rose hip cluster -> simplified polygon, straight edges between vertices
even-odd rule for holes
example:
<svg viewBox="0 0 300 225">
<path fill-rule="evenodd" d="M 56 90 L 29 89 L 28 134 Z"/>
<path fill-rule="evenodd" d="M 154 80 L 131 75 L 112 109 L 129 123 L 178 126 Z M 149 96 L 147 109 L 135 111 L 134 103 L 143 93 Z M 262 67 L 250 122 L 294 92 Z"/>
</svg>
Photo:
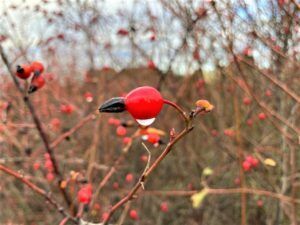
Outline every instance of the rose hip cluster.
<svg viewBox="0 0 300 225">
<path fill-rule="evenodd" d="M 243 162 L 242 166 L 244 171 L 247 172 L 252 170 L 252 168 L 256 168 L 257 167 L 259 163 L 258 159 L 252 156 L 247 156 Z"/>
<path fill-rule="evenodd" d="M 20 78 L 21 79 L 25 80 L 31 77 L 32 75 L 32 77 L 28 91 L 29 95 L 30 94 L 42 88 L 45 84 L 45 80 L 43 75 L 44 67 L 42 63 L 37 61 L 35 61 L 30 64 L 28 64 L 18 65 L 16 71 L 16 76 Z"/>
<path fill-rule="evenodd" d="M 71 104 L 62 104 L 60 107 L 60 111 L 65 114 L 67 115 L 71 115 L 74 111 L 75 110 L 75 106 Z"/>
</svg>

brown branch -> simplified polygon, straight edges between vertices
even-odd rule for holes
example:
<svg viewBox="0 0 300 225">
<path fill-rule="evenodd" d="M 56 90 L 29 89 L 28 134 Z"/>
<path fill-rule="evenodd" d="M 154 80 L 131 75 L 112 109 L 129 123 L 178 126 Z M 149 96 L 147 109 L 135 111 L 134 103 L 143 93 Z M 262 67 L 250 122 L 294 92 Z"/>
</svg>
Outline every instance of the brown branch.
<svg viewBox="0 0 300 225">
<path fill-rule="evenodd" d="M 50 193 L 48 193 L 43 189 L 42 189 L 27 179 L 26 179 L 24 175 L 22 175 L 19 173 L 8 168 L 3 165 L 0 164 L 0 170 L 14 177 L 20 181 L 31 189 L 35 192 L 42 196 L 44 198 L 52 205 L 56 208 L 56 210 L 66 218 L 71 221 L 75 224 L 78 224 L 78 221 L 68 214 L 62 206 L 58 203 L 51 197 Z"/>
<path fill-rule="evenodd" d="M 71 204 L 71 201 L 65 189 L 61 188 L 60 183 L 63 179 L 63 177 L 60 171 L 59 170 L 57 162 L 52 149 L 50 145 L 46 134 L 42 126 L 42 124 L 36 112 L 34 107 L 29 98 L 25 93 L 24 95 L 24 91 L 19 82 L 14 74 L 14 73 L 6 55 L 2 47 L 2 45 L 0 45 L 0 51 L 1 57 L 5 65 L 19 92 L 23 98 L 23 100 L 25 104 L 29 110 L 32 118 L 37 129 L 41 139 L 47 152 L 49 155 L 52 162 L 55 175 L 58 177 L 58 187 L 62 194 L 68 206 L 72 205 Z"/>
<path fill-rule="evenodd" d="M 232 79 L 241 89 L 242 90 L 253 98 L 256 102 L 266 113 L 271 115 L 273 116 L 281 122 L 287 125 L 289 127 L 287 124 L 290 124 L 288 123 L 284 123 L 287 121 L 284 119 L 278 114 L 273 110 L 268 107 L 265 103 L 258 98 L 250 88 L 250 86 L 249 86 L 246 88 L 241 85 L 237 80 L 237 79 L 231 76 L 230 75 L 230 79 Z M 284 137 L 288 139 L 292 142 L 294 142 L 293 137 L 293 136 L 282 129 L 281 127 L 271 120 L 272 125 L 274 125 L 274 126 Z M 246 85 L 247 83 L 244 79 L 245 83 Z M 296 131 L 295 129 L 294 131 Z"/>
<path fill-rule="evenodd" d="M 87 123 L 90 121 L 95 119 L 95 115 L 96 114 L 92 113 L 85 117 L 81 120 L 73 127 L 67 131 L 57 137 L 56 139 L 51 142 L 50 147 L 53 150 L 69 136 L 70 136 L 82 127 Z M 34 156 L 39 155 L 43 148 L 40 148 L 35 151 Z"/>
<path fill-rule="evenodd" d="M 269 114 L 271 115 L 284 124 L 292 130 L 298 135 L 300 134 L 300 130 L 296 127 L 293 126 L 290 122 L 285 119 L 280 115 L 273 110 L 268 107 L 264 102 L 260 101 L 256 95 L 255 95 L 253 90 L 251 89 L 249 84 L 247 80 L 246 81 L 246 76 L 243 71 L 238 60 L 237 56 L 232 52 L 235 64 L 245 84 L 247 88 L 248 89 L 242 89 L 245 91 L 252 97 L 261 108 Z"/>
<path fill-rule="evenodd" d="M 277 86 L 288 95 L 292 98 L 298 103 L 300 103 L 300 96 L 299 96 L 293 91 L 287 87 L 287 85 L 283 83 L 279 80 L 270 74 L 261 70 L 256 66 L 252 63 L 239 56 L 234 56 L 240 61 L 241 61 L 247 65 L 253 68 L 261 74 L 268 79 L 274 84 Z"/>
<path fill-rule="evenodd" d="M 296 6 L 298 9 L 299 11 L 300 9 L 300 4 L 295 1 L 297 0 L 291 0 Z"/>
<path fill-rule="evenodd" d="M 241 141 L 239 131 L 239 125 L 240 121 L 236 118 L 237 135 L 236 138 L 238 143 L 237 150 L 237 154 L 239 162 L 239 167 L 240 171 L 239 172 L 239 176 L 241 180 L 241 188 L 244 188 L 245 183 L 244 178 L 244 173 L 242 169 L 242 154 L 243 154 L 240 144 L 241 146 Z M 228 36 L 226 28 L 223 22 L 220 14 L 215 4 L 213 2 L 212 7 L 217 15 L 218 20 L 221 26 L 223 31 L 226 35 L 225 36 L 229 46 L 228 48 L 230 52 L 234 55 L 233 50 L 233 43 L 232 39 Z M 242 192 L 240 197 L 241 203 L 241 225 L 246 225 L 247 223 L 247 211 L 246 198 L 247 196 L 243 193 Z M 237 116 L 237 101 L 236 94 L 234 98 L 235 107 L 234 105 L 235 116 Z"/>
<path fill-rule="evenodd" d="M 277 199 L 283 202 L 285 202 L 291 204 L 293 203 L 300 204 L 300 199 L 295 199 L 285 195 L 268 191 L 264 190 L 248 188 L 216 188 L 218 189 L 211 188 L 207 188 L 207 193 L 211 195 L 218 195 L 235 194 L 239 194 L 243 193 L 247 194 L 260 195 Z M 148 190 L 143 193 L 143 195 L 149 195 L 170 196 L 179 196 L 188 197 L 193 195 L 197 193 L 202 190 L 184 191 L 164 191 Z"/>
<path fill-rule="evenodd" d="M 53 149 L 57 147 L 61 142 L 65 140 L 65 138 L 71 135 L 81 128 L 82 127 L 88 122 L 95 119 L 96 118 L 94 113 L 92 113 L 85 117 L 81 120 L 73 127 L 69 130 L 64 133 L 55 139 L 50 145 L 51 148 Z"/>
<path fill-rule="evenodd" d="M 131 146 L 131 143 L 130 143 L 122 149 L 122 153 L 119 156 L 114 162 L 110 169 L 109 170 L 100 182 L 96 190 L 90 203 L 90 209 L 96 200 L 99 194 L 102 189 L 108 182 L 113 175 L 117 170 L 117 168 L 124 159 L 126 154 L 127 154 Z M 134 134 L 133 136 L 130 138 L 133 138 Z"/>
<path fill-rule="evenodd" d="M 194 115 L 196 115 L 200 112 L 204 112 L 205 110 L 204 108 L 200 108 L 190 114 L 193 116 L 188 117 L 186 113 L 178 106 L 174 103 L 171 104 L 168 104 L 175 108 L 186 120 L 185 127 L 177 136 L 176 136 L 172 139 L 171 139 L 164 150 L 159 156 L 152 164 L 149 168 L 144 171 L 140 177 L 138 182 L 135 185 L 129 192 L 129 193 L 118 202 L 114 205 L 112 207 L 108 213 L 107 217 L 102 221 L 104 225 L 108 223 L 114 213 L 127 202 L 134 198 L 135 195 L 140 188 L 144 186 L 143 184 L 150 175 L 158 166 L 161 162 L 168 154 L 172 149 L 173 146 L 180 140 L 184 137 L 191 131 L 192 131 L 193 127 L 191 124 L 194 118 Z"/>
</svg>

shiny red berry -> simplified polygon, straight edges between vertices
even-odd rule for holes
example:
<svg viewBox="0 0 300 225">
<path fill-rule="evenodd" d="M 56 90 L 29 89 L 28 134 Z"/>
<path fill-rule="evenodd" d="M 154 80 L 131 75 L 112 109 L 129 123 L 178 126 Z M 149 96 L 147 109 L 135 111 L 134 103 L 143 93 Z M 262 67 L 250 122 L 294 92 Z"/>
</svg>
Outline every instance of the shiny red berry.
<svg viewBox="0 0 300 225">
<path fill-rule="evenodd" d="M 45 153 L 44 156 L 44 157 L 46 160 L 51 158 L 49 153 Z"/>
<path fill-rule="evenodd" d="M 38 170 L 40 167 L 40 163 L 36 162 L 33 164 L 33 166 L 34 170 Z"/>
<path fill-rule="evenodd" d="M 118 119 L 111 117 L 110 117 L 108 121 L 108 124 L 118 126 L 121 124 L 121 121 Z"/>
<path fill-rule="evenodd" d="M 259 119 L 261 120 L 265 120 L 267 116 L 266 115 L 265 113 L 260 113 L 258 116 Z"/>
<path fill-rule="evenodd" d="M 244 161 L 242 165 L 244 171 L 246 171 L 246 172 L 251 170 L 251 163 L 247 161 Z"/>
<path fill-rule="evenodd" d="M 140 158 L 141 161 L 143 162 L 147 162 L 148 160 L 148 156 L 145 154 L 143 154 Z"/>
<path fill-rule="evenodd" d="M 56 118 L 53 118 L 50 123 L 51 127 L 53 130 L 57 130 L 60 129 L 61 125 L 61 123 L 60 119 Z"/>
<path fill-rule="evenodd" d="M 246 123 L 247 123 L 248 126 L 252 126 L 253 124 L 253 120 L 251 119 L 247 119 Z"/>
<path fill-rule="evenodd" d="M 164 101 L 159 91 L 152 87 L 147 86 L 141 87 L 140 87 L 133 90 L 125 96 L 125 106 L 127 111 L 136 119 L 148 119 L 155 118 L 160 112 L 162 108 Z"/>
<path fill-rule="evenodd" d="M 129 173 L 127 174 L 125 179 L 127 183 L 131 183 L 133 180 L 134 179 L 133 174 Z"/>
<path fill-rule="evenodd" d="M 45 84 L 45 80 L 43 76 L 39 75 L 41 76 L 39 76 L 36 78 L 32 80 L 32 85 L 36 86 L 38 89 L 42 88 Z"/>
<path fill-rule="evenodd" d="M 25 65 L 17 66 L 16 76 L 20 78 L 21 79 L 28 79 L 31 75 L 33 71 L 31 66 L 29 65 L 23 64 Z"/>
<path fill-rule="evenodd" d="M 64 104 L 66 105 L 61 105 L 60 109 L 62 113 L 68 114 L 68 115 L 72 114 L 75 109 L 75 107 L 73 105 L 69 104 Z"/>
<path fill-rule="evenodd" d="M 137 211 L 132 209 L 131 211 L 130 209 L 129 216 L 130 218 L 134 220 L 138 220 L 138 215 Z"/>
<path fill-rule="evenodd" d="M 48 171 L 49 172 L 53 171 L 53 164 L 51 160 L 49 159 L 48 158 L 45 162 L 45 166 L 44 164 L 45 167 Z"/>
<path fill-rule="evenodd" d="M 160 206 L 160 210 L 165 213 L 169 211 L 168 204 L 167 202 L 162 202 Z"/>
<path fill-rule="evenodd" d="M 250 105 L 251 103 L 252 102 L 250 98 L 246 97 L 243 99 L 243 103 L 246 105 Z"/>
<path fill-rule="evenodd" d="M 117 135 L 120 136 L 125 136 L 127 132 L 127 129 L 123 126 L 118 126 L 116 130 Z"/>
<path fill-rule="evenodd" d="M 265 93 L 265 94 L 267 97 L 271 97 L 272 95 L 272 91 L 269 89 L 267 89 Z"/>
<path fill-rule="evenodd" d="M 114 182 L 113 185 L 113 189 L 115 190 L 119 189 L 119 183 L 118 182 Z"/>
<path fill-rule="evenodd" d="M 254 158 L 256 157 L 251 156 L 247 156 L 246 159 L 246 161 L 250 163 L 252 167 L 257 167 L 259 163 L 258 159 Z"/>
<path fill-rule="evenodd" d="M 229 137 L 233 137 L 235 134 L 233 130 L 229 129 L 225 129 L 224 131 L 224 135 Z"/>
<path fill-rule="evenodd" d="M 123 140 L 123 144 L 127 145 L 128 144 L 132 142 L 132 138 L 128 137 L 124 137 Z"/>
<path fill-rule="evenodd" d="M 159 143 L 160 139 L 160 136 L 159 135 L 154 133 L 151 133 L 147 135 L 148 137 L 147 136 L 147 141 L 153 144 Z"/>
<path fill-rule="evenodd" d="M 54 178 L 54 174 L 52 172 L 48 172 L 46 176 L 46 178 L 49 182 L 53 181 L 55 177 Z"/>
<path fill-rule="evenodd" d="M 87 204 L 91 201 L 92 195 L 92 186 L 91 184 L 87 184 L 85 185 L 79 190 L 77 194 L 77 198 L 80 203 Z"/>
<path fill-rule="evenodd" d="M 33 72 L 37 72 L 42 73 L 44 71 L 44 67 L 42 63 L 37 61 L 35 61 L 31 63 L 32 70 Z"/>
</svg>

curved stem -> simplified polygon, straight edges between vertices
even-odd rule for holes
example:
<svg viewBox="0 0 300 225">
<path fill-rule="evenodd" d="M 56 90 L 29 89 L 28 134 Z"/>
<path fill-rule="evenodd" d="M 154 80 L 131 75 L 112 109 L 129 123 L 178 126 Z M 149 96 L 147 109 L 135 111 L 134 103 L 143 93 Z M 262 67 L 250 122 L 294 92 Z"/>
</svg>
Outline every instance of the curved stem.
<svg viewBox="0 0 300 225">
<path fill-rule="evenodd" d="M 184 110 L 179 106 L 175 103 L 168 100 L 164 99 L 164 103 L 169 105 L 177 110 L 180 114 L 184 120 L 186 124 L 187 127 L 189 120 L 189 118 Z"/>
<path fill-rule="evenodd" d="M 166 100 L 163 102 L 171 106 L 177 110 L 183 118 L 185 123 L 185 128 L 168 143 L 166 147 L 163 151 L 156 159 L 149 168 L 144 171 L 141 175 L 138 181 L 135 185 L 129 192 L 129 193 L 118 202 L 114 205 L 113 205 L 109 211 L 107 216 L 103 221 L 104 225 L 108 224 L 109 221 L 115 212 L 116 211 L 126 203 L 132 199 L 133 199 L 135 195 L 143 185 L 143 184 L 151 173 L 154 171 L 165 158 L 172 149 L 172 148 L 175 144 L 189 133 L 193 128 L 194 127 L 190 125 L 195 116 L 187 116 L 186 112 L 180 107 L 176 104 L 170 101 Z M 201 108 L 196 112 L 205 112 L 205 108 Z M 194 112 L 193 110 L 192 113 Z"/>
<path fill-rule="evenodd" d="M 169 142 L 167 146 L 164 150 L 160 155 L 146 171 L 144 171 L 139 180 L 126 196 L 114 205 L 112 207 L 108 213 L 107 217 L 102 221 L 104 225 L 108 224 L 108 223 L 112 216 L 115 212 L 117 210 L 121 207 L 127 202 L 131 200 L 137 192 L 142 186 L 142 183 L 144 183 L 148 176 L 157 168 L 160 163 L 168 154 L 172 149 L 172 148 L 175 144 L 192 130 L 192 128 L 187 127 L 179 133 L 173 140 Z"/>
</svg>

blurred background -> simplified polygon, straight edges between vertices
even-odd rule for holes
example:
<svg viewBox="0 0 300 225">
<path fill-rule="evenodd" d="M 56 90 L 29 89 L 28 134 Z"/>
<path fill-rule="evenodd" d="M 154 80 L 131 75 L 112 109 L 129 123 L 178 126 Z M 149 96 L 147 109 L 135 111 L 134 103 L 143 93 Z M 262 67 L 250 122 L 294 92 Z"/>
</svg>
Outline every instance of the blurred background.
<svg viewBox="0 0 300 225">
<path fill-rule="evenodd" d="M 138 198 L 116 211 L 110 222 L 114 224 L 167 225 L 222 224 L 261 225 L 300 224 L 300 155 L 299 151 L 300 121 L 299 107 L 300 101 L 300 0 L 55 0 L 1 0 L 0 5 L 0 42 L 2 59 L 0 65 L 0 166 L 0 224 L 75 224 L 67 220 L 47 201 L 18 179 L 3 172 L 3 167 L 9 168 L 47 192 L 70 214 L 83 220 L 99 224 L 110 208 L 129 192 L 144 171 L 149 156 L 142 144 L 143 141 L 151 153 L 151 163 L 160 155 L 170 139 L 170 130 L 174 129 L 177 134 L 185 127 L 180 115 L 169 106 L 165 106 L 149 129 L 141 129 L 128 113 L 116 114 L 99 114 L 97 110 L 101 103 L 110 98 L 125 95 L 134 88 L 145 85 L 152 86 L 160 90 L 164 98 L 176 103 L 188 112 L 195 108 L 195 102 L 199 99 L 206 99 L 215 106 L 211 113 L 196 118 L 193 131 L 177 143 L 171 152 L 151 175 L 145 184 L 145 190 L 137 193 Z M 22 80 L 16 74 L 16 65 L 27 65 L 34 61 L 42 62 L 44 70 L 41 75 L 45 82 L 29 99 L 49 143 L 51 152 L 50 156 L 26 101 L 27 89 L 33 79 Z M 19 93 L 12 77 L 16 79 L 21 88 Z M 91 200 L 87 189 L 92 191 Z"/>
</svg>

